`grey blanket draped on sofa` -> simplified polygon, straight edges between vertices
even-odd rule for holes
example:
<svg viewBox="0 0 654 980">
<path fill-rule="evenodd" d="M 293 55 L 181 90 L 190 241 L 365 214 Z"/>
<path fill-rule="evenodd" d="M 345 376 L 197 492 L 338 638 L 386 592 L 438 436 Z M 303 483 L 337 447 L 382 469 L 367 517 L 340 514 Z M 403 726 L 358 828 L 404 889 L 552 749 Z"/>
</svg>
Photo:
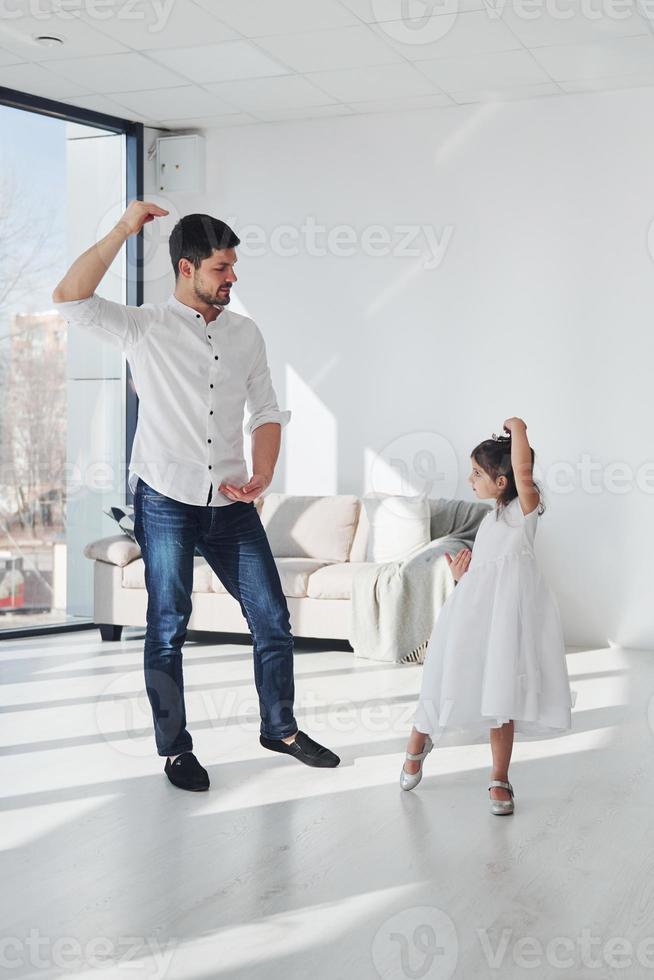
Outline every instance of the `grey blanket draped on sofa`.
<svg viewBox="0 0 654 980">
<path fill-rule="evenodd" d="M 454 554 L 463 547 L 472 547 L 478 527 L 489 508 L 481 503 L 439 498 L 430 500 L 430 542 L 412 555 L 397 561 L 373 564 L 358 569 L 353 577 L 351 632 L 349 640 L 357 657 L 392 662 L 423 662 L 433 625 L 439 612 L 455 585 L 444 552 Z"/>
</svg>

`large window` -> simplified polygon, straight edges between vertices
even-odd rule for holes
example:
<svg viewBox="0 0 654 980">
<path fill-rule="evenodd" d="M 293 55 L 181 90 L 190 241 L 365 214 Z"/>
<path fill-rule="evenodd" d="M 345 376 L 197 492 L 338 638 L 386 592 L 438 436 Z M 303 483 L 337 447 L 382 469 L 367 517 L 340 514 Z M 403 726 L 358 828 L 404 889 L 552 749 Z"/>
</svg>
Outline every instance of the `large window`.
<svg viewBox="0 0 654 980">
<path fill-rule="evenodd" d="M 124 208 L 127 200 L 141 195 L 142 126 L 0 89 L 0 456 L 0 635 L 88 624 L 92 615 L 92 563 L 83 557 L 84 544 L 109 532 L 105 509 L 125 500 L 126 466 L 133 430 L 134 397 L 121 352 L 70 329 L 52 307 L 51 292 L 73 259 L 106 232 Z M 120 302 L 140 302 L 140 244 L 136 241 L 117 257 L 98 291 Z"/>
</svg>

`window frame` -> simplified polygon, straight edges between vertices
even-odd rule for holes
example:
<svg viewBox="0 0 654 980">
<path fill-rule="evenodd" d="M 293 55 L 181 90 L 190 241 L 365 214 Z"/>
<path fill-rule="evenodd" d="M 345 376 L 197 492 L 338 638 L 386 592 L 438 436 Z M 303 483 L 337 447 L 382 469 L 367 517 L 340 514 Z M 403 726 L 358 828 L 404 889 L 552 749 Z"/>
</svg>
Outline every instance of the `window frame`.
<svg viewBox="0 0 654 980">
<path fill-rule="evenodd" d="M 51 117 L 65 121 L 93 126 L 125 137 L 126 181 L 126 200 L 143 199 L 144 185 L 144 124 L 134 121 L 0 86 L 0 105 Z M 128 305 L 141 305 L 143 301 L 143 232 L 129 237 L 126 244 L 126 301 Z M 130 501 L 131 495 L 128 484 L 128 465 L 136 428 L 138 405 L 137 395 L 131 382 L 130 368 L 127 363 L 125 387 L 123 394 L 125 401 L 125 435 L 126 457 L 124 463 L 126 500 Z M 74 631 L 82 629 L 97 629 L 97 625 L 90 620 L 82 620 L 77 622 L 38 627 L 0 629 L 0 641 L 32 636 L 37 636 Z"/>
</svg>

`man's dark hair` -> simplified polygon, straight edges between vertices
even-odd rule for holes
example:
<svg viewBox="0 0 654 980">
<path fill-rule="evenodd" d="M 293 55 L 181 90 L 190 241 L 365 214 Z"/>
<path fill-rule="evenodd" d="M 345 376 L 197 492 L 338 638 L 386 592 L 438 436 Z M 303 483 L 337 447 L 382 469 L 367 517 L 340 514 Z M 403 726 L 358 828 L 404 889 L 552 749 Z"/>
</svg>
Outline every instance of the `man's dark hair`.
<svg viewBox="0 0 654 980">
<path fill-rule="evenodd" d="M 179 259 L 185 258 L 193 263 L 194 267 L 198 268 L 203 260 L 209 258 L 215 250 L 222 250 L 235 247 L 240 244 L 240 240 L 234 232 L 226 223 L 207 214 L 189 214 L 181 218 L 173 228 L 169 240 L 169 249 L 176 280 L 179 274 Z"/>
</svg>

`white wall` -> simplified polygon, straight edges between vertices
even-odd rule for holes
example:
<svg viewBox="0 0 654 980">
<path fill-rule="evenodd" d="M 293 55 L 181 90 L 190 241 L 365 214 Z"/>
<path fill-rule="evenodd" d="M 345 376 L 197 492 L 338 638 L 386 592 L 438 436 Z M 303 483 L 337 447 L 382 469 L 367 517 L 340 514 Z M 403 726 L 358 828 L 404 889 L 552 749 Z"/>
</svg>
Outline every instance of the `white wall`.
<svg viewBox="0 0 654 980">
<path fill-rule="evenodd" d="M 309 215 L 326 227 L 349 224 L 360 234 L 368 226 L 432 225 L 439 237 L 449 225 L 452 235 L 440 266 L 425 270 L 419 257 L 355 255 L 306 255 L 306 235 L 299 234 L 299 253 L 288 257 L 269 247 L 257 258 L 240 249 L 238 299 L 264 330 L 280 404 L 293 410 L 275 486 L 292 492 L 354 492 L 391 487 L 390 477 L 403 459 L 413 473 L 406 490 L 428 488 L 431 496 L 473 497 L 466 482 L 470 449 L 514 414 L 525 417 L 545 482 L 548 511 L 539 524 L 538 546 L 541 562 L 559 600 L 568 643 L 654 646 L 651 593 L 654 495 L 654 465 L 650 462 L 649 487 L 638 489 L 635 471 L 654 456 L 651 439 L 654 287 L 654 263 L 648 249 L 648 231 L 654 210 L 654 90 L 646 89 L 490 105 L 207 131 L 207 192 L 168 198 L 173 215 L 202 210 L 233 221 L 237 231 L 256 223 L 269 235 L 284 224 L 301 228 Z M 163 298 L 173 287 L 165 262 L 146 286 L 146 300 Z M 567 494 L 551 486 L 557 464 L 574 468 Z M 611 469 L 620 462 L 634 471 L 621 494 Z M 585 456 L 599 469 L 586 479 L 576 469 Z M 367 469 L 376 452 L 385 456 L 389 465 Z"/>
</svg>

